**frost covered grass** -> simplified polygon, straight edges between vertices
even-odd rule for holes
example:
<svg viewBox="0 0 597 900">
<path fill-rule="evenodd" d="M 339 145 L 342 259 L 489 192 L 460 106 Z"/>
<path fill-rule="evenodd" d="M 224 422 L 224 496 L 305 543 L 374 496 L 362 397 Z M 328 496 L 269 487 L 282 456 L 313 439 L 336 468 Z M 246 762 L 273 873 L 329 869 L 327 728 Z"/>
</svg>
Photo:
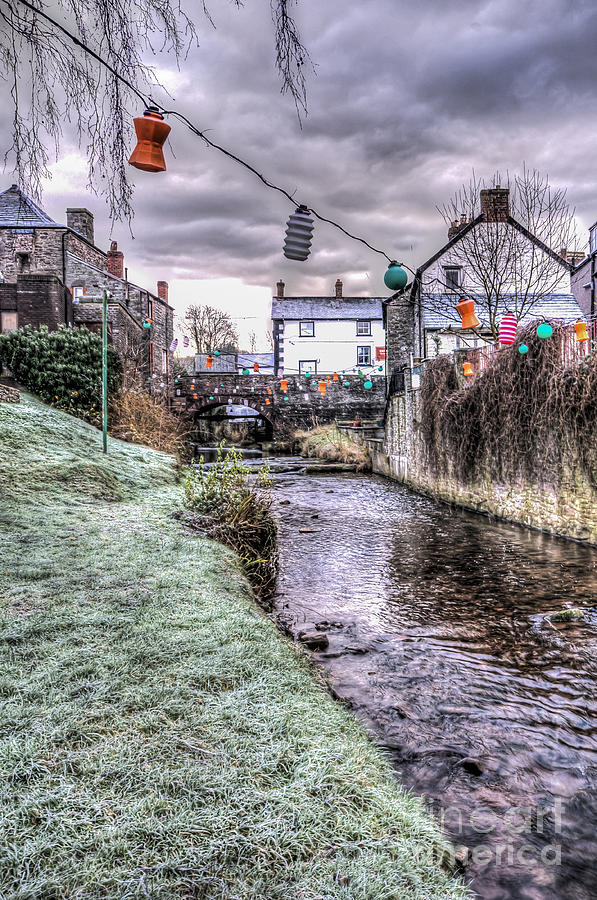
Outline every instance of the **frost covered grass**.
<svg viewBox="0 0 597 900">
<path fill-rule="evenodd" d="M 185 531 L 171 515 L 182 495 L 170 457 L 112 440 L 108 457 L 102 460 L 100 433 L 81 422 L 27 398 L 19 405 L 0 405 L 0 609 L 0 896 L 6 900 L 114 898 L 272 900 L 387 900 L 463 898 L 466 892 L 433 861 L 431 850 L 441 850 L 440 834 L 418 801 L 399 790 L 388 764 L 347 710 L 332 701 L 308 664 L 257 607 L 231 550 Z"/>
</svg>

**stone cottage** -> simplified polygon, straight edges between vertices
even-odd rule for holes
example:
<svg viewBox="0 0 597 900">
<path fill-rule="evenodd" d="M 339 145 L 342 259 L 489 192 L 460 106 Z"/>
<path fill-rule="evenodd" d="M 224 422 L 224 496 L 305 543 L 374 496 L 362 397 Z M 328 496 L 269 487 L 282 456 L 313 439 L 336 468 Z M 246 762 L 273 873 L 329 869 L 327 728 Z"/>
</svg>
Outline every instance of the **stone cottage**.
<svg viewBox="0 0 597 900">
<path fill-rule="evenodd" d="M 66 211 L 66 225 L 57 223 L 15 185 L 0 194 L 0 332 L 6 332 L 28 324 L 56 329 L 59 325 L 84 326 L 95 332 L 101 331 L 102 312 L 100 296 L 104 290 L 108 292 L 108 333 L 110 342 L 118 349 L 130 373 L 166 386 L 171 364 L 170 346 L 173 338 L 173 309 L 168 302 L 168 283 L 159 280 L 156 294 L 129 281 L 123 255 L 114 240 L 107 252 L 94 245 L 94 215 L 86 208 L 71 208 Z"/>
</svg>

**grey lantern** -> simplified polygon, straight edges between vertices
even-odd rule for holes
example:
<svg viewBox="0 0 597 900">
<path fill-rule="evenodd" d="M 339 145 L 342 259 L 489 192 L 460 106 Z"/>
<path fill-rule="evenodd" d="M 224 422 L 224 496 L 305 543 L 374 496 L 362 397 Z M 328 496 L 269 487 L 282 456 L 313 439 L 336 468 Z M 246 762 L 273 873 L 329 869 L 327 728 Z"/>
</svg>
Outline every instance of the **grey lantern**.
<svg viewBox="0 0 597 900">
<path fill-rule="evenodd" d="M 289 218 L 287 225 L 286 234 L 283 251 L 286 258 L 303 261 L 307 259 L 310 251 L 314 223 L 310 216 L 308 208 L 301 204 Z"/>
</svg>

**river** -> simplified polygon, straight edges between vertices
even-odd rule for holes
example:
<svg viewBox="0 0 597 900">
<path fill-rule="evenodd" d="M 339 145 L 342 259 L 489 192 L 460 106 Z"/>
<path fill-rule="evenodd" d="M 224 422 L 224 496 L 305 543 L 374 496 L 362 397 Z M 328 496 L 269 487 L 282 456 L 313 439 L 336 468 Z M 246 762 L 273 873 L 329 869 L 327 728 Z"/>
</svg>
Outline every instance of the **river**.
<svg viewBox="0 0 597 900">
<path fill-rule="evenodd" d="M 597 695 L 597 550 L 433 503 L 391 481 L 373 476 L 334 475 L 309 477 L 291 474 L 276 476 L 274 494 L 280 529 L 281 567 L 274 610 L 294 635 L 319 625 L 329 638 L 329 648 L 312 654 L 326 672 L 334 694 L 346 701 L 388 753 L 402 784 L 423 797 L 454 843 L 470 848 L 463 876 L 483 900 L 586 900 L 597 897 Z M 551 625 L 543 615 L 568 605 L 586 607 L 586 621 Z"/>
</svg>

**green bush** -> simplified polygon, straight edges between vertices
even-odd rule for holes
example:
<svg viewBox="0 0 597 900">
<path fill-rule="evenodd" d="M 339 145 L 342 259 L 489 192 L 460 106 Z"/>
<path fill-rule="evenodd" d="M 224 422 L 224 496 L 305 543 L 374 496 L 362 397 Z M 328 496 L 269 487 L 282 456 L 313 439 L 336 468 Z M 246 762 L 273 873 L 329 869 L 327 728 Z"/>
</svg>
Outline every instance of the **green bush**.
<svg viewBox="0 0 597 900">
<path fill-rule="evenodd" d="M 268 602 L 273 591 L 277 573 L 277 524 L 271 512 L 270 479 L 268 467 L 261 468 L 256 476 L 242 461 L 242 454 L 233 448 L 226 449 L 224 440 L 220 445 L 216 462 L 206 466 L 203 460 L 186 468 L 184 474 L 185 505 L 190 511 L 190 523 L 199 530 L 235 550 L 240 559 L 243 570 L 261 601 Z"/>
<path fill-rule="evenodd" d="M 0 364 L 8 368 L 17 382 L 30 392 L 36 394 L 47 403 L 93 422 L 98 422 L 101 415 L 101 381 L 102 347 L 101 338 L 85 328 L 74 328 L 61 327 L 51 333 L 45 326 L 38 330 L 28 325 L 15 331 L 0 336 Z M 108 346 L 108 393 L 113 398 L 120 390 L 122 379 L 122 362 L 114 348 Z"/>
</svg>

